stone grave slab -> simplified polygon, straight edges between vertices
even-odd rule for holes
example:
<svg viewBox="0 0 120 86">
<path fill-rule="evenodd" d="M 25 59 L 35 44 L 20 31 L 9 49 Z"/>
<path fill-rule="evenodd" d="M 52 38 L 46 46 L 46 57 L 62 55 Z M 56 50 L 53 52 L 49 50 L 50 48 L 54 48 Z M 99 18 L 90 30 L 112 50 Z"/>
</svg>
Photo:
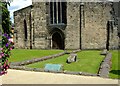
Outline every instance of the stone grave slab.
<svg viewBox="0 0 120 86">
<path fill-rule="evenodd" d="M 66 62 L 69 63 L 78 61 L 77 60 L 77 54 L 70 54 L 70 56 L 68 57 Z"/>
</svg>

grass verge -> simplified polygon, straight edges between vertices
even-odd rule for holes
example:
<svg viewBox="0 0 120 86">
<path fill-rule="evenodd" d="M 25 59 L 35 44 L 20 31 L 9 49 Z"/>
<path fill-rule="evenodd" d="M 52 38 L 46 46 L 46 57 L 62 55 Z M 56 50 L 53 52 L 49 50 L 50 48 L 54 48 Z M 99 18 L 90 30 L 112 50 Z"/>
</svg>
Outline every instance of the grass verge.
<svg viewBox="0 0 120 86">
<path fill-rule="evenodd" d="M 112 67 L 110 72 L 109 77 L 114 79 L 117 78 L 115 79 L 120 79 L 120 63 L 118 62 L 120 57 L 118 55 L 120 52 L 120 51 L 116 50 L 114 50 L 109 52 L 113 53 L 112 54 Z"/>
</svg>

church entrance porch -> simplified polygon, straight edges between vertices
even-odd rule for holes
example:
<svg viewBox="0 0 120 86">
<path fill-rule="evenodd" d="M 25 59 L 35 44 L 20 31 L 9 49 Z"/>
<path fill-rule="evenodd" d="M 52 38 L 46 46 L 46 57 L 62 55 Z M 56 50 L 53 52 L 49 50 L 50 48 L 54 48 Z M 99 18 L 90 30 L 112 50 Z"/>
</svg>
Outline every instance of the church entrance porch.
<svg viewBox="0 0 120 86">
<path fill-rule="evenodd" d="M 63 35 L 59 32 L 56 32 L 52 34 L 52 49 L 64 49 L 64 39 Z"/>
</svg>

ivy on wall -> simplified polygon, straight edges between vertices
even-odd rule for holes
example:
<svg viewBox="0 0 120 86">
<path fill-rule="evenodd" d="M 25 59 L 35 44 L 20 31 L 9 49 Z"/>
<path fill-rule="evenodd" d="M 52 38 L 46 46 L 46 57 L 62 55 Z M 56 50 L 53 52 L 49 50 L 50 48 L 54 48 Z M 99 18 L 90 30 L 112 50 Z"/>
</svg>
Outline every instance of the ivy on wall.
<svg viewBox="0 0 120 86">
<path fill-rule="evenodd" d="M 7 2 L 0 2 L 1 16 L 0 14 L 1 18 L 0 16 L 1 20 L 1 24 L 2 26 L 0 28 L 2 31 L 2 42 L 0 50 L 0 75 L 2 75 L 6 73 L 7 73 L 7 69 L 9 68 L 9 64 L 8 60 L 10 56 L 10 49 L 11 51 L 14 47 L 13 46 L 14 44 L 11 40 L 11 29 L 10 25 L 11 25 L 9 14 L 9 12 L 7 8 L 8 7 L 6 6 L 10 4 Z"/>
</svg>

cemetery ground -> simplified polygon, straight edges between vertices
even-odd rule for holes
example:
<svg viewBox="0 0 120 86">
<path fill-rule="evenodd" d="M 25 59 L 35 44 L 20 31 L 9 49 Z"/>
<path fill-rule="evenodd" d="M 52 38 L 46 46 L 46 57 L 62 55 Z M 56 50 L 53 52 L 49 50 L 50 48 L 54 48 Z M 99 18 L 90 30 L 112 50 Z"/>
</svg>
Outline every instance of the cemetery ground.
<svg viewBox="0 0 120 86">
<path fill-rule="evenodd" d="M 68 71 L 81 72 L 85 72 L 95 74 L 97 74 L 101 63 L 102 61 L 105 57 L 106 56 L 100 55 L 100 52 L 102 51 L 98 50 L 83 50 L 78 52 L 77 51 L 78 59 L 77 57 L 77 62 L 69 63 L 71 64 L 66 63 L 66 61 L 69 56 L 69 54 L 67 54 L 60 56 L 56 58 L 50 59 L 44 61 L 33 63 L 34 64 L 25 65 L 26 67 L 35 68 L 43 68 L 44 70 L 45 64 L 62 64 L 63 66 L 64 71 Z M 36 58 L 38 58 L 51 55 L 59 53 L 64 52 L 63 50 L 34 50 L 18 49 L 14 49 L 12 52 L 11 58 L 8 60 L 11 62 L 18 62 L 31 59 Z M 118 69 L 118 65 L 120 65 L 120 63 L 118 63 L 118 52 L 117 50 L 113 50 L 109 52 L 113 53 L 112 54 L 112 67 L 110 71 L 109 77 L 112 78 L 116 79 L 120 79 L 120 70 Z"/>
</svg>

